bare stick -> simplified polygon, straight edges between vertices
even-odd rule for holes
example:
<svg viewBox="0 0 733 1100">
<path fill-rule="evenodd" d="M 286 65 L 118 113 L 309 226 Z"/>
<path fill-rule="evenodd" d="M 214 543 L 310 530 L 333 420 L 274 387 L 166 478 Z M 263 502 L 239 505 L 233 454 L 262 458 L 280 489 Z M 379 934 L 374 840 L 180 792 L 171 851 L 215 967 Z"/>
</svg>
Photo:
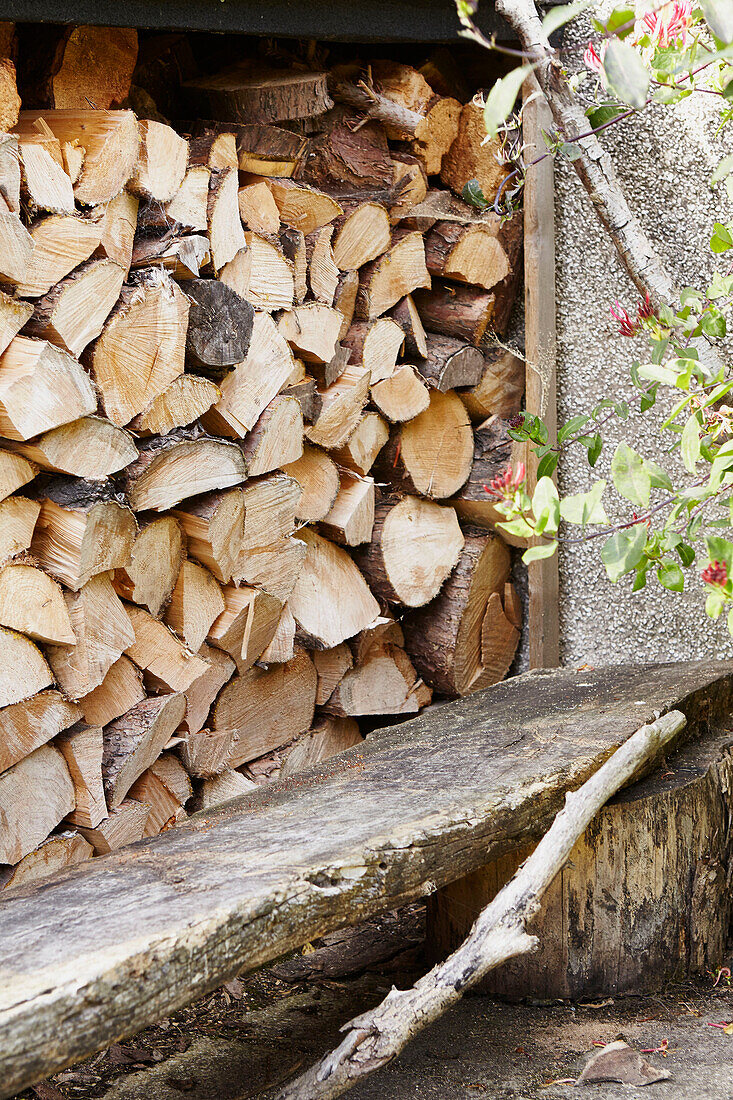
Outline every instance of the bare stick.
<svg viewBox="0 0 733 1100">
<path fill-rule="evenodd" d="M 672 711 L 636 731 L 578 791 L 566 794 L 566 803 L 539 844 L 510 881 L 482 911 L 461 947 L 406 991 L 393 988 L 380 1005 L 349 1022 L 343 1029 L 347 1033 L 340 1045 L 309 1070 L 277 1093 L 275 1100 L 328 1100 L 349 1090 L 358 1080 L 390 1062 L 418 1032 L 441 1016 L 492 969 L 516 955 L 537 949 L 537 938 L 526 933 L 526 925 L 539 910 L 541 897 L 568 859 L 573 848 L 599 809 L 686 725 L 686 718 L 680 711 Z"/>
</svg>

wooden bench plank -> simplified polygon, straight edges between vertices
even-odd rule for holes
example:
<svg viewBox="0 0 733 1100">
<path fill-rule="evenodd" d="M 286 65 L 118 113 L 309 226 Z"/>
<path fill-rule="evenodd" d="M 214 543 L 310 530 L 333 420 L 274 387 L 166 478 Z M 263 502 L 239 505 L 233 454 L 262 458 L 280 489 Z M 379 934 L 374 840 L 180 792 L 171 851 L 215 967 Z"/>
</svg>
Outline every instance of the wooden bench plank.
<svg viewBox="0 0 733 1100">
<path fill-rule="evenodd" d="M 482 693 L 431 709 L 408 723 L 372 734 L 366 742 L 317 768 L 195 817 L 167 833 L 61 873 L 36 885 L 10 892 L 0 903 L 0 1097 L 6 1097 L 205 993 L 242 968 L 252 969 L 320 934 L 404 902 L 458 877 L 547 828 L 568 790 L 578 787 L 637 727 L 672 707 L 686 712 L 689 734 L 730 710 L 733 661 L 581 671 L 537 671 L 500 684 Z"/>
</svg>

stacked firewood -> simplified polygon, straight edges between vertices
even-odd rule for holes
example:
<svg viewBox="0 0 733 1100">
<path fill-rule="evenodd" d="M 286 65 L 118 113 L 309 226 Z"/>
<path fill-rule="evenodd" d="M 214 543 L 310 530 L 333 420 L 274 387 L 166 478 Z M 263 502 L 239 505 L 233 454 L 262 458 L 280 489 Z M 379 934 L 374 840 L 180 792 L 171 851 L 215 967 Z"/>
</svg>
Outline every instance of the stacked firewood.
<svg viewBox="0 0 733 1100">
<path fill-rule="evenodd" d="M 480 105 L 446 96 L 440 69 L 384 61 L 319 70 L 243 66 L 188 83 L 203 123 L 169 124 L 137 87 L 138 115 L 124 105 L 135 62 L 135 33 L 78 28 L 60 32 L 38 106 L 21 109 L 12 60 L 3 61 L 0 91 L 0 394 L 0 849 L 1 881 L 8 886 L 165 829 L 188 814 L 320 761 L 362 739 L 358 719 L 415 714 L 436 694 L 455 698 L 504 677 L 518 643 L 521 613 L 510 579 L 510 552 L 490 527 L 496 517 L 484 486 L 511 458 L 504 421 L 521 407 L 523 364 L 493 339 L 507 326 L 520 266 L 521 222 L 467 206 L 459 194 L 475 178 L 490 200 L 507 174 L 495 144 L 483 144 Z M 89 72 L 90 41 L 105 62 Z"/>
</svg>

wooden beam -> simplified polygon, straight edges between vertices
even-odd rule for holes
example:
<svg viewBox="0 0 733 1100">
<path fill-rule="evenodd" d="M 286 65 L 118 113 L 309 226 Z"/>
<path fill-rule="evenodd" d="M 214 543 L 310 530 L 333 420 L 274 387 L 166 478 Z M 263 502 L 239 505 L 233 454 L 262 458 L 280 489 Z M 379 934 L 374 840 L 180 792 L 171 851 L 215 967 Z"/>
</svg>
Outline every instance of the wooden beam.
<svg viewBox="0 0 733 1100">
<path fill-rule="evenodd" d="M 577 789 L 643 723 L 674 708 L 686 713 L 690 736 L 729 711 L 733 689 L 733 662 L 706 662 L 579 671 L 565 669 L 525 674 L 395 726 L 315 768 L 244 796 L 220 809 L 204 812 L 157 837 L 61 872 L 39 885 L 6 891 L 0 903 L 0 1097 L 8 1097 L 150 1023 L 212 989 L 244 967 L 251 970 L 340 925 L 424 895 L 426 882 L 441 886 L 545 831 L 563 803 L 566 791 Z"/>
<path fill-rule="evenodd" d="M 556 372 L 555 256 L 554 196 L 553 160 L 550 155 L 533 166 L 532 161 L 547 150 L 541 131 L 550 132 L 553 118 L 535 79 L 532 75 L 524 84 L 523 130 L 525 146 L 524 155 L 527 171 L 524 195 L 526 410 L 541 417 L 548 429 L 550 441 L 556 440 L 557 426 Z M 560 662 L 559 625 L 559 579 L 558 556 L 529 564 L 529 660 L 531 668 L 556 667 Z M 528 478 L 531 491 L 536 483 L 537 461 L 532 450 L 528 448 Z"/>
</svg>

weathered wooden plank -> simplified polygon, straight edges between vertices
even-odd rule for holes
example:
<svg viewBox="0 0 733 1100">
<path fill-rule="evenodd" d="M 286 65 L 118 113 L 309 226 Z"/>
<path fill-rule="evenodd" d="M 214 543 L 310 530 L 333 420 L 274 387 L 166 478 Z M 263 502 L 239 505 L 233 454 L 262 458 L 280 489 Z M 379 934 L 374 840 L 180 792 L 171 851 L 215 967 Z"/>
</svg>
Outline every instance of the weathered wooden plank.
<svg viewBox="0 0 733 1100">
<path fill-rule="evenodd" d="M 9 892 L 0 904 L 0 1097 L 6 1097 L 205 993 L 242 968 L 254 968 L 315 936 L 421 895 L 428 884 L 443 885 L 547 828 L 568 789 L 578 787 L 637 727 L 672 707 L 686 712 L 693 736 L 698 725 L 729 712 L 733 685 L 733 661 L 584 671 L 559 670 L 530 673 L 426 713 L 405 724 L 372 734 L 367 742 L 314 769 L 234 801 L 221 810 L 199 814 L 172 831 L 59 874 L 37 886 Z"/>
</svg>

